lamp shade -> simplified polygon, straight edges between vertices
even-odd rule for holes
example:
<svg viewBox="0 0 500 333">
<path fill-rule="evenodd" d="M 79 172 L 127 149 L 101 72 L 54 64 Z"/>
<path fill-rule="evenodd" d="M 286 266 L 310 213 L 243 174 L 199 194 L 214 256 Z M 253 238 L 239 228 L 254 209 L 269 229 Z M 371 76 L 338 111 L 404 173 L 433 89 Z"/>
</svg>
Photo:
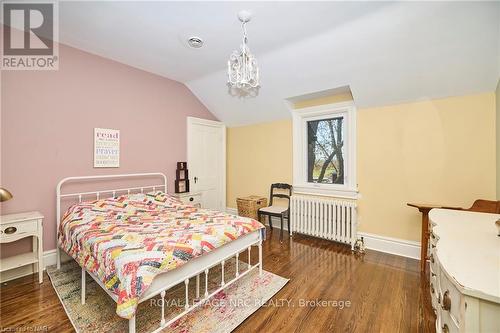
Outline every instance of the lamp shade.
<svg viewBox="0 0 500 333">
<path fill-rule="evenodd" d="M 7 189 L 1 188 L 0 189 L 0 202 L 3 202 L 11 199 L 13 196 Z"/>
</svg>

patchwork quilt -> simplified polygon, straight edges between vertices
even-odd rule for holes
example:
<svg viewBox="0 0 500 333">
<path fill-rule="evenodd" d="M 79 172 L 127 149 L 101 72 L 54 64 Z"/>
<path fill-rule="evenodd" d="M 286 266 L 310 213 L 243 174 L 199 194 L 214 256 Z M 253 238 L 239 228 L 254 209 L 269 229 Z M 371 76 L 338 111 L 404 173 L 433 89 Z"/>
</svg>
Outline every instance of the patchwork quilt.
<svg viewBox="0 0 500 333">
<path fill-rule="evenodd" d="M 264 228 L 262 224 L 252 219 L 232 215 L 217 211 L 201 209 L 182 203 L 165 193 L 157 192 L 145 194 L 132 194 L 75 204 L 67 210 L 60 224 L 58 236 L 58 245 L 81 265 L 96 275 L 108 289 L 118 296 L 116 314 L 129 320 L 134 314 L 141 296 L 151 284 L 156 275 L 177 268 L 192 259 L 198 257 L 246 234 Z"/>
</svg>

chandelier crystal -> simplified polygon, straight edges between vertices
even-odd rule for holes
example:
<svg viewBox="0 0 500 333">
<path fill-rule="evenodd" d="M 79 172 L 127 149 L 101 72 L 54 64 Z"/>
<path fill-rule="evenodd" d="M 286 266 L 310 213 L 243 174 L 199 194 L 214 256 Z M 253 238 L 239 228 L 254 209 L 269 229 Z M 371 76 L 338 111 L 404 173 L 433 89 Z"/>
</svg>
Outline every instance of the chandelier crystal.
<svg viewBox="0 0 500 333">
<path fill-rule="evenodd" d="M 251 17 L 250 13 L 246 11 L 242 11 L 238 15 L 239 20 L 242 22 L 243 36 L 242 43 L 239 50 L 235 50 L 230 56 L 228 62 L 228 81 L 229 93 L 234 96 L 243 97 L 254 97 L 258 95 L 258 91 L 260 87 L 259 80 L 259 71 L 256 58 L 254 56 L 250 51 L 247 44 L 248 42 L 246 27 L 246 23 L 250 21 Z"/>
</svg>

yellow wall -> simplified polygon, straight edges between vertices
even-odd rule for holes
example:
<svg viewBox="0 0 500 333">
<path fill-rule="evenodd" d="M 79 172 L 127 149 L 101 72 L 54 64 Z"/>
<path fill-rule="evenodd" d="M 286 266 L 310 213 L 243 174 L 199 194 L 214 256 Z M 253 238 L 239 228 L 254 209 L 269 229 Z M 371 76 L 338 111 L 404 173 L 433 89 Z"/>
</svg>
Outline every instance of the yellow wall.
<svg viewBox="0 0 500 333">
<path fill-rule="evenodd" d="M 296 109 L 316 106 L 328 104 L 338 103 L 341 102 L 350 101 L 354 100 L 351 93 L 344 93 L 342 94 L 336 94 L 318 98 L 310 99 L 308 99 L 294 103 L 293 106 Z"/>
<path fill-rule="evenodd" d="M 420 215 L 416 210 L 405 206 L 406 202 L 426 202 L 456 206 L 470 206 L 475 198 L 495 199 L 495 96 L 491 93 L 464 97 L 458 97 L 385 107 L 358 110 L 358 175 L 359 189 L 362 197 L 359 201 L 361 229 L 366 232 L 418 241 L 420 233 L 419 225 Z"/>
<path fill-rule="evenodd" d="M 496 102 L 496 142 L 497 148 L 496 152 L 497 162 L 497 166 L 496 175 L 497 179 L 496 192 L 496 196 L 497 200 L 500 200 L 500 79 L 497 84 L 495 96 Z"/>
<path fill-rule="evenodd" d="M 236 207 L 236 198 L 241 196 L 256 195 L 269 196 L 270 184 L 278 182 L 292 183 L 292 123 L 288 120 L 248 126 L 228 128 L 227 133 L 227 207 Z"/>
<path fill-rule="evenodd" d="M 470 206 L 473 200 L 479 198 L 494 199 L 496 190 L 495 93 L 458 97 L 358 110 L 358 180 L 361 197 L 359 202 L 360 231 L 386 236 L 410 240 L 420 240 L 420 216 L 417 210 L 406 206 L 409 201 L 436 203 L 457 206 Z M 235 208 L 235 197 L 253 194 L 268 195 L 269 185 L 277 181 L 292 182 L 292 129 L 291 120 L 282 121 L 228 129 L 228 150 L 227 205 Z"/>
</svg>

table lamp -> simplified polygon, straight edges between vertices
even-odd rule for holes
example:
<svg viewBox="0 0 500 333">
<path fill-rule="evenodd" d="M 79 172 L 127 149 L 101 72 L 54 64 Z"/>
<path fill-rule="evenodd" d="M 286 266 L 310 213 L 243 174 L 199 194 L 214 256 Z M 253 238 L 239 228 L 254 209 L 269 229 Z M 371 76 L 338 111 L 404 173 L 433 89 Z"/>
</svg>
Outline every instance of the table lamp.
<svg viewBox="0 0 500 333">
<path fill-rule="evenodd" d="M 7 189 L 1 188 L 0 189 L 0 202 L 2 202 L 10 200 L 13 196 Z"/>
</svg>

